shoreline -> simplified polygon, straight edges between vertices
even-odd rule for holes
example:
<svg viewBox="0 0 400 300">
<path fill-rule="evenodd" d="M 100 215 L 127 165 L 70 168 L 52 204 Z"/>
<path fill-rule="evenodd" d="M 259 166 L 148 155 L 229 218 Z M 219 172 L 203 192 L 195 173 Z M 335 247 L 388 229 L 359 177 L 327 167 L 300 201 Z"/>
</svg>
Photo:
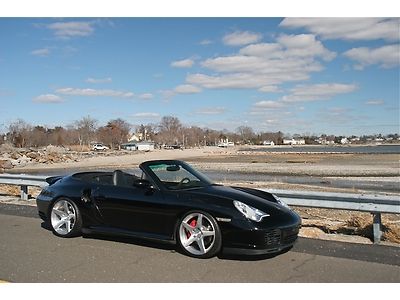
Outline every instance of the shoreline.
<svg viewBox="0 0 400 300">
<path fill-rule="evenodd" d="M 58 162 L 49 164 L 37 163 L 30 163 L 22 167 L 18 167 L 5 171 L 9 173 L 23 173 L 51 175 L 61 175 L 84 171 L 121 169 L 126 170 L 137 169 L 140 163 L 147 160 L 164 159 L 177 159 L 186 161 L 200 171 L 212 174 L 215 181 L 230 182 L 237 184 L 248 182 L 260 182 L 263 188 L 267 185 L 284 185 L 285 189 L 312 188 L 331 190 L 335 189 L 356 191 L 400 193 L 400 154 L 352 153 L 291 153 L 251 152 L 243 151 L 242 147 L 223 148 L 213 147 L 176 150 L 157 150 L 150 152 L 139 152 L 125 153 L 115 152 L 91 153 L 71 162 Z"/>
</svg>

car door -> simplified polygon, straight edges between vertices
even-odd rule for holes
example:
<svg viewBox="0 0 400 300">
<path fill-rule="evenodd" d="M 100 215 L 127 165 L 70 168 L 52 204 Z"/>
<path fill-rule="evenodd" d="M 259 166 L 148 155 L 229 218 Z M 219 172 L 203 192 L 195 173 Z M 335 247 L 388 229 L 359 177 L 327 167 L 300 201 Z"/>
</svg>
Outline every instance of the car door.
<svg viewBox="0 0 400 300">
<path fill-rule="evenodd" d="M 161 191 L 154 189 L 108 185 L 102 185 L 97 188 L 93 196 L 101 214 L 105 225 L 138 233 L 153 234 L 155 238 L 170 239 L 173 230 L 177 208 L 165 203 L 163 195 Z"/>
</svg>

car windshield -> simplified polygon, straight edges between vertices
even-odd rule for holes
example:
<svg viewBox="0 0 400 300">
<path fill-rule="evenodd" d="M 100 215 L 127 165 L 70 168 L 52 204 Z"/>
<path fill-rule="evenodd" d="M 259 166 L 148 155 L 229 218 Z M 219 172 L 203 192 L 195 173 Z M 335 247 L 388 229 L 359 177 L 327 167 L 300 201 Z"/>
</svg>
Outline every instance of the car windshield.
<svg viewBox="0 0 400 300">
<path fill-rule="evenodd" d="M 159 163 L 157 164 L 153 164 L 149 166 L 150 170 L 167 189 L 174 190 L 197 188 L 208 186 L 213 184 L 211 180 L 204 175 L 198 172 L 189 166 L 185 164 L 177 163 Z"/>
</svg>

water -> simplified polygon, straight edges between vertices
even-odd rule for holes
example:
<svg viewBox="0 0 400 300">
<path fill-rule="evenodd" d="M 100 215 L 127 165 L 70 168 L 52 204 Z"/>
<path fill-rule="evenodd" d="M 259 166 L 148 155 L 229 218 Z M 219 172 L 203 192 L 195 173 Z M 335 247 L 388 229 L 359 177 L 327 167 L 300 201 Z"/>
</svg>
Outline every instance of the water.
<svg viewBox="0 0 400 300">
<path fill-rule="evenodd" d="M 269 182 L 278 183 L 293 184 L 308 185 L 322 187 L 366 190 L 380 192 L 400 192 L 399 180 L 397 179 L 382 181 L 377 178 L 377 180 L 363 180 L 362 178 L 358 178 L 355 180 L 351 180 L 341 177 L 331 177 L 327 178 L 316 176 L 302 176 L 292 175 L 288 176 L 282 175 L 274 175 L 255 173 L 246 173 L 224 172 L 205 170 L 203 173 L 208 176 L 212 181 L 223 182 L 225 181 L 239 184 L 245 182 L 264 182 L 267 186 Z"/>
<path fill-rule="evenodd" d="M 333 152 L 336 153 L 347 153 L 378 154 L 400 154 L 400 145 L 373 145 L 369 146 L 365 145 L 355 146 L 313 146 L 281 146 L 269 147 L 251 148 L 243 149 L 243 151 L 266 152 L 295 152 L 306 153 L 304 152 L 313 153 L 320 153 L 318 152 L 327 153 Z"/>
</svg>

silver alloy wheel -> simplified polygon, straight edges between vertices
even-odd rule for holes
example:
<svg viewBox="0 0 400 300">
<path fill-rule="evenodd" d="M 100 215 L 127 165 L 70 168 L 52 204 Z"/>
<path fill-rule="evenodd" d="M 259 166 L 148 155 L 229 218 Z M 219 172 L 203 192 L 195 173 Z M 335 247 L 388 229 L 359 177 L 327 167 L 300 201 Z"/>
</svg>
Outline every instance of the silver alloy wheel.
<svg viewBox="0 0 400 300">
<path fill-rule="evenodd" d="M 65 200 L 60 200 L 54 204 L 51 214 L 51 224 L 54 229 L 58 234 L 62 235 L 66 235 L 71 232 L 73 228 L 76 221 L 76 212 L 74 207 L 69 201 Z"/>
<path fill-rule="evenodd" d="M 215 239 L 215 230 L 214 226 L 212 222 L 208 217 L 203 214 L 199 213 L 191 213 L 184 218 L 181 223 L 179 229 L 179 235 L 182 246 L 190 253 L 194 255 L 203 255 L 210 251 L 214 245 Z"/>
</svg>

